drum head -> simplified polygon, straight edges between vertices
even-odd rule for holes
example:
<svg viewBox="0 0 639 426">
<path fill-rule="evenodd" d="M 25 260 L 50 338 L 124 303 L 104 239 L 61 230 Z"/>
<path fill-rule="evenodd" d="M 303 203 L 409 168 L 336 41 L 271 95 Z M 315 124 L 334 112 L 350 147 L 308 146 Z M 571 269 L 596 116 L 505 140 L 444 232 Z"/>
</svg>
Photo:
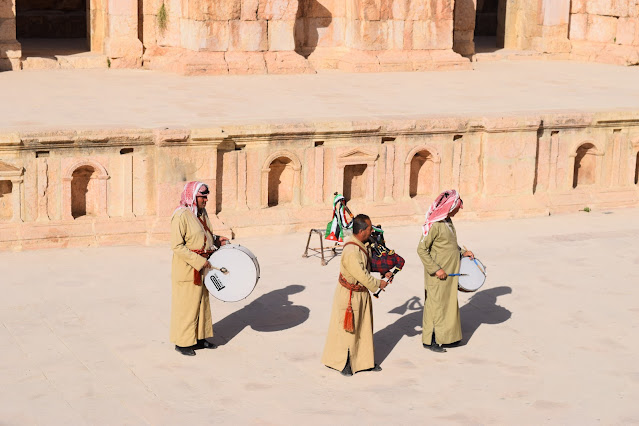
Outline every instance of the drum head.
<svg viewBox="0 0 639 426">
<path fill-rule="evenodd" d="M 246 248 L 238 245 L 228 244 L 223 246 L 212 255 L 209 260 L 212 266 L 219 268 L 225 268 L 229 271 L 227 275 L 218 270 L 212 269 L 207 272 L 205 279 L 205 284 L 211 295 L 220 300 L 228 302 L 234 302 L 244 299 L 249 296 L 255 287 L 259 278 L 260 273 L 257 258 Z"/>
<path fill-rule="evenodd" d="M 458 287 L 460 291 L 469 292 L 475 292 L 483 285 L 486 279 L 486 268 L 478 259 L 472 260 L 466 256 L 461 259 L 461 264 L 459 273 L 468 275 L 459 276 L 459 282 Z"/>
</svg>

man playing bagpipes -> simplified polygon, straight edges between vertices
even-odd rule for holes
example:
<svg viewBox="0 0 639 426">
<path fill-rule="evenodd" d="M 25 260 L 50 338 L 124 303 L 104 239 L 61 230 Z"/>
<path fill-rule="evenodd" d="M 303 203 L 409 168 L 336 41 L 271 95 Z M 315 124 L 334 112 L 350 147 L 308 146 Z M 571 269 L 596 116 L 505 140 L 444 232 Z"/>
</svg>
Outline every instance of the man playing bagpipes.
<svg viewBox="0 0 639 426">
<path fill-rule="evenodd" d="M 380 273 L 381 276 L 385 276 L 388 272 L 392 273 L 388 279 L 391 283 L 396 274 L 402 269 L 406 261 L 394 251 L 390 249 L 385 245 L 384 232 L 381 226 L 382 225 L 372 226 L 371 236 L 368 239 L 366 245 L 371 249 L 371 271 Z M 375 297 L 379 297 L 380 290 L 373 294 Z"/>
<path fill-rule="evenodd" d="M 350 223 L 345 214 L 349 214 L 351 221 L 354 217 L 346 205 L 346 200 L 343 195 L 336 192 L 334 193 L 333 210 L 333 215 L 332 219 L 328 224 L 326 230 L 325 239 L 338 242 L 343 242 L 344 230 L 352 228 L 352 220 Z"/>
</svg>

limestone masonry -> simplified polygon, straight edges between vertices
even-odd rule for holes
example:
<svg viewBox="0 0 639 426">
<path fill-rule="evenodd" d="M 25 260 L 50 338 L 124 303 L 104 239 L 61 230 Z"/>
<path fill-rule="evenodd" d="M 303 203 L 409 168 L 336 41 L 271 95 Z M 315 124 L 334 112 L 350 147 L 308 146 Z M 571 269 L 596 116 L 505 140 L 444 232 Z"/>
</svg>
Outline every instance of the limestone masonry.
<svg viewBox="0 0 639 426">
<path fill-rule="evenodd" d="M 312 73 L 320 69 L 339 69 L 349 71 L 401 71 L 443 69 L 469 69 L 471 60 L 491 60 L 499 49 L 498 57 L 536 57 L 593 61 L 630 65 L 639 64 L 639 0 L 282 0 L 0 0 L 0 69 L 67 68 L 145 68 L 168 70 L 189 74 Z"/>
</svg>

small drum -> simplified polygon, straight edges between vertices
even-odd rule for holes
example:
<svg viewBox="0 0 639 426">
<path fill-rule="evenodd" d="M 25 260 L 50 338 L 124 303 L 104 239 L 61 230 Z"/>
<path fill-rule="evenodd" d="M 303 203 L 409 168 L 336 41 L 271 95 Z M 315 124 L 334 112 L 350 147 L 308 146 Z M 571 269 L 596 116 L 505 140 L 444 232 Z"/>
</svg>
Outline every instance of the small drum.
<svg viewBox="0 0 639 426">
<path fill-rule="evenodd" d="M 242 300 L 249 296 L 254 289 L 260 276 L 260 269 L 258 261 L 251 251 L 244 247 L 234 244 L 226 244 L 212 254 L 209 261 L 212 266 L 219 268 L 226 268 L 227 272 L 226 274 L 216 269 L 212 269 L 207 272 L 205 279 L 205 284 L 211 295 L 220 300 L 228 302 L 233 302 Z"/>
<path fill-rule="evenodd" d="M 464 275 L 459 276 L 458 290 L 464 292 L 475 292 L 483 285 L 486 279 L 486 267 L 477 259 L 472 260 L 468 257 L 463 257 L 461 260 L 461 264 L 459 273 Z"/>
</svg>

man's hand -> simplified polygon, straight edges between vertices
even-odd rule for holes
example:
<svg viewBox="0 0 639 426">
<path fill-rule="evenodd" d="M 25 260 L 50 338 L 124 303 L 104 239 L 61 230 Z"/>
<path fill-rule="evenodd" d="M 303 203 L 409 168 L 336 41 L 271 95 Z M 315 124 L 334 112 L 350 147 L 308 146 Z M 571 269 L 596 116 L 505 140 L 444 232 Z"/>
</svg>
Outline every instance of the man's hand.
<svg viewBox="0 0 639 426">
<path fill-rule="evenodd" d="M 230 244 L 230 240 L 227 237 L 219 236 L 219 241 L 221 246 L 228 244 Z"/>
<path fill-rule="evenodd" d="M 444 280 L 446 279 L 448 275 L 446 273 L 443 269 L 439 269 L 435 274 L 437 278 L 441 279 L 439 280 Z"/>
<path fill-rule="evenodd" d="M 468 250 L 464 252 L 462 256 L 464 257 L 468 257 L 472 260 L 474 260 L 474 254 L 472 253 L 473 252 Z"/>
<path fill-rule="evenodd" d="M 390 271 L 389 271 L 383 276 L 387 279 L 390 279 L 393 275 L 394 274 Z"/>
<path fill-rule="evenodd" d="M 211 269 L 212 266 L 208 260 L 203 267 L 202 270 Z"/>
<path fill-rule="evenodd" d="M 386 281 L 382 280 L 380 285 L 380 289 L 384 290 L 388 285 L 389 283 Z"/>
</svg>

